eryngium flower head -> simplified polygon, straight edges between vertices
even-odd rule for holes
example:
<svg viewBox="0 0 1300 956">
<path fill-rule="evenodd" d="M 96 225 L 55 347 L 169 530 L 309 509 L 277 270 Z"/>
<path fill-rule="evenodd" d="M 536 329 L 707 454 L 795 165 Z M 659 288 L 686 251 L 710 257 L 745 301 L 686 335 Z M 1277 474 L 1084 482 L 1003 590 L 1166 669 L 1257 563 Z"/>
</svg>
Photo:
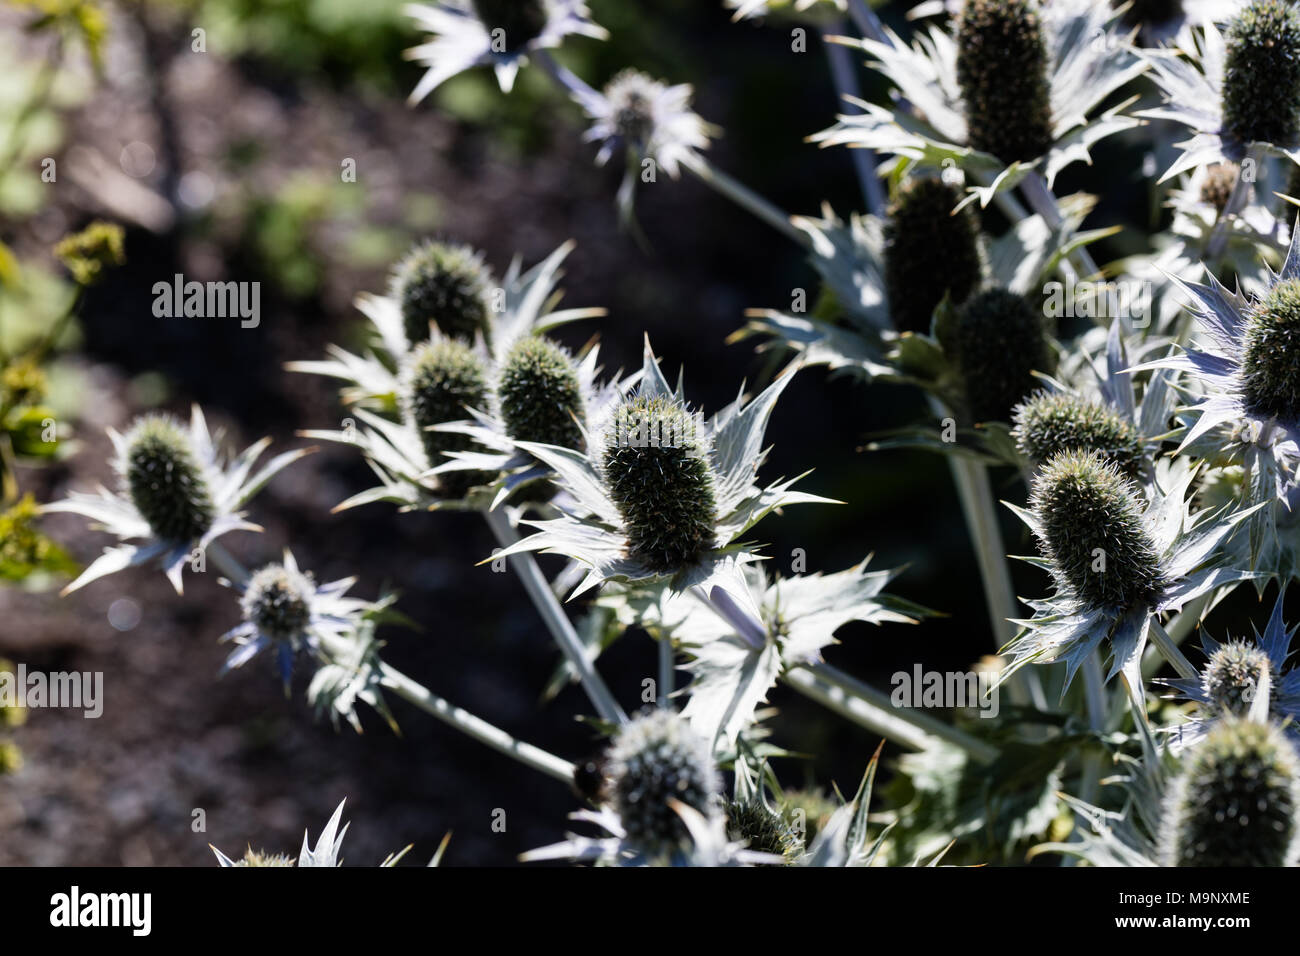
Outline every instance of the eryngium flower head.
<svg viewBox="0 0 1300 956">
<path fill-rule="evenodd" d="M 584 412 L 582 390 L 577 370 L 568 354 L 559 346 L 540 336 L 529 336 L 516 343 L 506 356 L 497 387 L 502 416 L 509 435 L 513 439 L 553 445 L 577 450 L 583 446 L 583 435 L 580 423 Z"/>
<path fill-rule="evenodd" d="M 967 0 L 957 24 L 957 75 L 963 97 L 970 145 L 1007 163 L 1032 160 L 1044 154 L 1053 142 L 1048 73 L 1048 56 L 1035 0 Z"/>
<path fill-rule="evenodd" d="M 765 806 L 759 799 L 740 801 L 730 801 L 727 806 L 727 833 L 730 840 L 744 842 L 747 849 L 782 856 L 788 861 L 796 857 L 802 848 L 802 842 L 798 833 L 777 813 Z"/>
<path fill-rule="evenodd" d="M 480 19 L 490 32 L 498 29 L 502 31 L 506 51 L 518 50 L 540 35 L 546 25 L 547 13 L 544 0 L 472 0 L 472 4 Z"/>
<path fill-rule="evenodd" d="M 1202 676 L 1202 687 L 1215 715 L 1247 716 L 1263 677 L 1269 673 L 1269 657 L 1257 643 L 1244 641 L 1233 641 L 1222 645 L 1212 654 Z"/>
<path fill-rule="evenodd" d="M 251 576 L 241 599 L 241 607 L 246 620 L 272 639 L 287 640 L 299 634 L 309 623 L 311 615 L 308 599 L 314 588 L 308 575 L 275 563 L 262 567 Z"/>
<path fill-rule="evenodd" d="M 975 295 L 958 311 L 953 345 L 961 372 L 971 415 L 975 422 L 1006 421 L 1014 408 L 1036 385 L 1033 371 L 1050 371 L 1051 357 L 1042 316 L 1023 297 L 1005 289 L 993 288 Z"/>
<path fill-rule="evenodd" d="M 978 224 L 968 207 L 954 215 L 953 210 L 963 198 L 961 191 L 937 178 L 912 179 L 901 187 L 896 200 L 890 207 L 884 229 L 885 280 L 891 316 L 895 327 L 901 331 L 929 332 L 933 310 L 947 293 L 955 304 L 963 302 L 979 284 L 981 267 L 977 242 Z"/>
<path fill-rule="evenodd" d="M 1277 728 L 1264 724 L 1230 719 L 1220 722 L 1188 757 L 1185 767 L 1171 790 L 1160 846 L 1163 865 L 1189 867 L 1284 866 L 1292 862 L 1298 804 L 1297 783 L 1297 759 L 1291 745 Z"/>
<path fill-rule="evenodd" d="M 139 420 L 128 433 L 123 479 L 125 491 L 154 534 L 165 542 L 187 542 L 200 538 L 212 527 L 215 511 L 209 484 L 192 446 L 189 433 L 168 416 L 147 415 Z"/>
<path fill-rule="evenodd" d="M 1256 305 L 1247 320 L 1243 361 L 1244 396 L 1251 411 L 1263 417 L 1277 417 L 1286 421 L 1294 421 L 1300 418 L 1300 280 L 1292 279 L 1279 282 Z"/>
<path fill-rule="evenodd" d="M 1300 11 L 1289 0 L 1255 0 L 1228 25 L 1226 34 L 1226 53 L 1223 88 L 1223 138 L 1226 145 L 1239 153 L 1250 142 L 1263 142 L 1284 147 L 1295 146 L 1300 128 Z"/>
<path fill-rule="evenodd" d="M 1062 582 L 1087 606 L 1128 608 L 1156 597 L 1164 586 L 1157 550 L 1144 523 L 1138 489 L 1096 451 L 1070 451 L 1057 454 L 1044 465 L 1034 481 L 1030 503 L 1041 530 L 1041 547 Z"/>
<path fill-rule="evenodd" d="M 1095 451 L 1114 463 L 1127 478 L 1138 478 L 1144 462 L 1142 442 L 1134 425 L 1109 406 L 1066 393 L 1055 393 L 1041 390 L 1015 408 L 1013 433 L 1018 449 L 1036 466 L 1040 466 L 1061 451 Z"/>
<path fill-rule="evenodd" d="M 391 295 L 399 305 L 407 338 L 413 344 L 429 339 L 431 321 L 446 336 L 472 341 L 477 333 L 486 333 L 490 307 L 489 296 L 493 282 L 480 254 L 468 246 L 428 241 L 415 246 L 396 266 L 391 279 Z"/>
<path fill-rule="evenodd" d="M 443 463 L 445 453 L 468 450 L 472 444 L 471 438 L 462 434 L 429 430 L 431 426 L 468 419 L 467 407 L 483 407 L 488 396 L 487 373 L 483 362 L 475 352 L 457 340 L 442 340 L 418 344 L 408 358 L 403 385 L 404 410 L 408 420 L 419 432 L 430 467 Z M 484 477 L 477 472 L 455 471 L 443 475 L 443 484 L 451 494 L 462 494 Z"/>
<path fill-rule="evenodd" d="M 717 509 L 713 476 L 707 457 L 707 444 L 694 417 L 680 403 L 668 398 L 638 396 L 618 406 L 606 435 L 602 465 L 607 491 L 623 519 L 630 555 L 657 573 L 674 573 L 697 559 L 715 544 Z"/>
<path fill-rule="evenodd" d="M 1215 163 L 1208 167 L 1200 189 L 1200 200 L 1214 207 L 1220 215 L 1225 208 L 1235 187 L 1240 170 L 1238 164 L 1231 162 Z"/>
<path fill-rule="evenodd" d="M 623 827 L 626 841 L 650 856 L 665 856 L 689 844 L 689 831 L 668 800 L 675 799 L 708 817 L 716 815 L 720 784 L 708 742 L 692 731 L 687 721 L 671 710 L 657 709 L 624 724 L 612 742 L 607 756 L 608 798 Z"/>
</svg>

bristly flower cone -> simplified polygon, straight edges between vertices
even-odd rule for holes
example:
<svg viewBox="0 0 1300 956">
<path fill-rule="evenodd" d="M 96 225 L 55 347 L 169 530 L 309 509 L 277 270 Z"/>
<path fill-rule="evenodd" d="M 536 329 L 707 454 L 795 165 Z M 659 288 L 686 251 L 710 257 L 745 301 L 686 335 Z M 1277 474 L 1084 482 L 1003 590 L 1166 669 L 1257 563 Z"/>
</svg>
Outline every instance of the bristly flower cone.
<svg viewBox="0 0 1300 956">
<path fill-rule="evenodd" d="M 445 453 L 470 450 L 473 439 L 463 434 L 427 430 L 429 426 L 468 419 L 467 407 L 483 408 L 488 395 L 487 373 L 481 360 L 469 347 L 455 340 L 446 340 L 436 343 L 421 343 L 409 355 L 404 384 L 404 409 L 410 423 L 418 430 L 431 467 L 443 464 Z M 452 471 L 440 475 L 441 483 L 450 495 L 462 495 L 475 485 L 483 483 L 487 476 L 482 472 Z"/>
<path fill-rule="evenodd" d="M 1160 848 L 1162 865 L 1186 867 L 1285 866 L 1293 862 L 1297 808 L 1297 759 L 1291 744 L 1277 728 L 1259 723 L 1229 719 L 1217 723 L 1202 743 L 1186 757 L 1186 766 L 1171 791 Z"/>
<path fill-rule="evenodd" d="M 1202 687 L 1211 703 L 1216 715 L 1246 716 L 1262 680 L 1270 671 L 1269 659 L 1263 650 L 1253 643 L 1241 641 L 1232 641 L 1221 646 L 1212 654 L 1202 677 Z"/>
<path fill-rule="evenodd" d="M 467 246 L 430 241 L 415 246 L 395 267 L 391 280 L 391 295 L 398 303 L 409 342 L 418 343 L 430 339 L 430 321 L 446 336 L 471 342 L 477 332 L 487 333 L 492 278 L 479 253 Z"/>
<path fill-rule="evenodd" d="M 1226 33 L 1226 54 L 1223 85 L 1223 118 L 1222 137 L 1227 148 L 1237 159 L 1250 142 L 1264 142 L 1287 148 L 1296 146 L 1300 131 L 1300 11 L 1289 0 L 1254 0 L 1229 26 Z"/>
<path fill-rule="evenodd" d="M 1052 359 L 1043 317 L 1022 297 L 1004 289 L 994 288 L 975 295 L 958 311 L 953 342 L 972 419 L 976 422 L 1008 421 L 1014 407 L 1036 387 L 1033 371 L 1051 372 Z"/>
<path fill-rule="evenodd" d="M 583 446 L 583 434 L 579 422 L 583 414 L 583 395 L 577 371 L 567 353 L 557 345 L 542 337 L 532 336 L 521 340 L 513 346 L 504 361 L 497 389 L 503 419 L 510 437 L 516 440 L 553 445 L 576 450 Z"/>
<path fill-rule="evenodd" d="M 499 29 L 503 31 L 506 50 L 512 52 L 518 50 L 540 35 L 548 18 L 543 0 L 472 0 L 475 11 L 490 32 Z"/>
<path fill-rule="evenodd" d="M 301 632 L 310 620 L 310 612 L 303 586 L 307 582 L 300 576 L 293 574 L 281 564 L 269 564 L 258 570 L 250 578 L 240 603 L 246 620 L 256 625 L 261 632 L 273 638 L 284 640 Z"/>
<path fill-rule="evenodd" d="M 729 840 L 744 841 L 749 850 L 777 855 L 785 858 L 787 862 L 797 856 L 803 845 L 799 835 L 779 814 L 770 810 L 757 800 L 749 800 L 741 802 L 732 801 L 727 804 L 727 828 Z"/>
<path fill-rule="evenodd" d="M 1246 344 L 1243 360 L 1244 393 L 1250 411 L 1265 417 L 1275 416 L 1283 420 L 1293 422 L 1300 419 L 1300 280 L 1286 280 L 1275 285 L 1254 308 L 1249 316 L 1245 336 Z"/>
<path fill-rule="evenodd" d="M 884 229 L 884 255 L 885 281 L 891 316 L 898 331 L 930 332 L 932 312 L 947 293 L 953 303 L 963 302 L 980 283 L 981 267 L 978 245 L 978 222 L 968 206 L 954 216 L 953 211 L 963 197 L 961 191 L 937 178 L 919 178 L 904 183 L 889 210 Z"/>
<path fill-rule="evenodd" d="M 607 754 L 607 796 L 625 831 L 627 842 L 651 856 L 667 855 L 689 843 L 689 830 L 668 801 L 673 798 L 708 817 L 717 811 L 720 784 L 708 742 L 695 733 L 680 715 L 668 709 L 656 709 L 625 724 L 614 739 Z"/>
<path fill-rule="evenodd" d="M 208 484 L 187 433 L 171 419 L 160 416 L 147 416 L 138 421 L 127 436 L 125 482 L 132 502 L 158 538 L 170 542 L 187 542 L 200 538 L 211 528 L 215 515 L 215 508 Z"/>
<path fill-rule="evenodd" d="M 1145 527 L 1137 488 L 1120 474 L 1116 466 L 1095 452 L 1072 451 L 1058 454 L 1044 465 L 1033 482 L 1030 504 L 1039 524 L 1041 548 L 1067 586 L 1082 603 L 1093 608 L 1131 608 L 1158 596 L 1165 583 L 1149 531 Z"/>
<path fill-rule="evenodd" d="M 689 412 L 678 403 L 662 397 L 638 397 L 624 402 L 617 410 L 607 435 L 602 467 L 607 489 L 623 520 L 630 554 L 658 574 L 672 574 L 691 564 L 715 545 L 717 512 L 713 473 L 707 458 L 707 442 Z"/>
<path fill-rule="evenodd" d="M 1047 152 L 1053 142 L 1047 53 L 1037 3 L 1032 0 L 966 0 L 957 25 L 957 75 L 965 107 L 969 144 L 977 150 L 990 153 L 1005 163 L 1033 160 Z"/>
<path fill-rule="evenodd" d="M 1015 409 L 1013 434 L 1018 448 L 1035 466 L 1040 466 L 1061 451 L 1095 451 L 1114 463 L 1127 478 L 1139 478 L 1144 462 L 1143 447 L 1136 428 L 1113 408 L 1069 394 L 1055 393 L 1040 390 Z"/>
</svg>

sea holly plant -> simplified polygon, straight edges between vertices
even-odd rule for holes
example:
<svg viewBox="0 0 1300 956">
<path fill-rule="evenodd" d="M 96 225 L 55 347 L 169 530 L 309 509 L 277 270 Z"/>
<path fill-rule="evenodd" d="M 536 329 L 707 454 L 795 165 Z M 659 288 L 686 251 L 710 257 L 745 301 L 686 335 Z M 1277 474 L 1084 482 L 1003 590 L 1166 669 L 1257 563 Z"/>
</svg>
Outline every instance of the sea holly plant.
<svg viewBox="0 0 1300 956">
<path fill-rule="evenodd" d="M 559 517 L 526 521 L 538 530 L 501 553 L 537 551 L 566 555 L 589 572 L 572 592 L 572 597 L 608 582 L 667 581 L 674 592 L 696 592 L 755 645 L 765 641 L 767 630 L 744 576 L 745 565 L 759 559 L 754 545 L 741 539 L 764 516 L 787 505 L 829 501 L 791 488 L 799 478 L 759 486 L 755 475 L 765 455 L 762 438 L 777 400 L 792 378 L 792 369 L 749 402 L 742 396 L 707 420 L 691 409 L 680 386 L 670 387 L 647 340 L 638 388 L 589 434 L 586 451 L 528 442 L 517 445 L 554 470 L 559 484 L 572 496 L 573 506 Z"/>
</svg>

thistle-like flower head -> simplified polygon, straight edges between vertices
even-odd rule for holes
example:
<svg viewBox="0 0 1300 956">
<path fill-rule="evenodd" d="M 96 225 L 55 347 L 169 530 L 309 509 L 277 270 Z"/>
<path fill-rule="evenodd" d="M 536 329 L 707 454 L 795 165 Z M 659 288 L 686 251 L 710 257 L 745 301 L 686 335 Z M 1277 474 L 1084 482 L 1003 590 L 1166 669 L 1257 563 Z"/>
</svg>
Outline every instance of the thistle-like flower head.
<svg viewBox="0 0 1300 956">
<path fill-rule="evenodd" d="M 188 431 L 175 420 L 167 416 L 147 415 L 136 422 L 125 436 L 124 470 L 122 475 L 123 489 L 157 538 L 172 542 L 186 542 L 202 537 L 212 526 L 215 516 L 210 479 L 199 460 Z"/>
<path fill-rule="evenodd" d="M 406 422 L 419 433 L 430 468 L 440 465 L 447 452 L 466 451 L 473 444 L 466 435 L 433 429 L 437 426 L 470 418 L 468 409 L 482 407 L 488 399 L 488 372 L 480 356 L 468 346 L 455 340 L 444 339 L 415 346 L 408 357 L 403 374 L 402 400 Z M 460 471 L 447 474 L 442 482 L 449 494 L 457 497 L 491 477 L 476 472 Z"/>
<path fill-rule="evenodd" d="M 1296 846 L 1296 814 L 1300 807 L 1300 768 L 1293 746 L 1276 727 L 1253 721 L 1225 718 L 1185 757 L 1185 766 L 1170 791 L 1160 841 L 1160 858 L 1163 865 L 1187 867 L 1286 866 L 1294 863 Z"/>
<path fill-rule="evenodd" d="M 1262 418 L 1274 417 L 1289 422 L 1300 422 L 1300 278 L 1278 282 L 1251 309 L 1244 332 L 1245 346 L 1242 358 L 1242 372 L 1244 397 L 1249 411 Z"/>
<path fill-rule="evenodd" d="M 628 540 L 629 555 L 659 574 L 671 573 L 698 560 L 715 545 L 718 514 L 714 475 L 709 460 L 708 437 L 701 422 L 682 404 L 666 396 L 638 396 L 620 404 L 606 433 L 601 464 L 606 487 L 619 512 Z"/>
<path fill-rule="evenodd" d="M 1226 33 L 1226 56 L 1223 84 L 1223 137 L 1231 152 L 1240 154 L 1249 143 L 1260 142 L 1287 148 L 1296 146 L 1300 128 L 1300 10 L 1287 0 L 1254 0 L 1230 24 Z"/>
<path fill-rule="evenodd" d="M 669 387 L 647 342 L 636 393 L 629 400 L 611 403 L 608 415 L 590 425 L 582 451 L 522 441 L 517 446 L 552 469 L 567 497 L 560 517 L 526 522 L 539 530 L 499 553 L 538 551 L 565 554 L 589 570 L 575 594 L 611 581 L 625 582 L 663 579 L 674 593 L 697 588 L 705 600 L 722 600 L 751 627 L 756 642 L 765 629 L 743 573 L 744 565 L 757 559 L 753 545 L 740 543 L 740 536 L 770 511 L 785 504 L 826 500 L 791 491 L 792 480 L 762 488 L 754 480 L 765 456 L 761 436 L 777 399 L 792 377 L 787 372 L 749 403 L 741 397 L 708 420 L 690 414 L 682 390 Z"/>
<path fill-rule="evenodd" d="M 1262 686 L 1262 682 L 1269 679 L 1270 667 L 1267 655 L 1254 643 L 1243 641 L 1232 641 L 1222 645 L 1211 655 L 1202 677 L 1202 688 L 1213 709 L 1220 715 L 1242 717 L 1248 713 L 1255 691 Z"/>
<path fill-rule="evenodd" d="M 495 283 L 480 254 L 469 246 L 427 240 L 414 247 L 394 268 L 391 280 L 391 296 L 399 305 L 405 332 L 409 342 L 418 343 L 429 339 L 431 323 L 446 336 L 472 342 L 477 334 L 487 334 L 491 291 Z"/>
<path fill-rule="evenodd" d="M 1009 420 L 1014 407 L 1036 387 L 1034 372 L 1050 372 L 1053 361 L 1042 314 L 1023 297 L 1003 288 L 992 288 L 976 294 L 958 311 L 952 337 L 952 344 L 972 419 L 976 422 Z"/>
<path fill-rule="evenodd" d="M 1154 614 L 1178 610 L 1195 597 L 1256 575 L 1236 566 L 1222 546 L 1245 517 L 1239 513 L 1190 512 L 1188 493 L 1195 471 L 1184 458 L 1158 461 L 1152 480 L 1141 489 L 1096 451 L 1067 451 L 1056 454 L 1039 471 L 1032 485 L 1029 512 L 1013 507 L 1038 538 L 1044 566 L 1054 577 L 1057 592 L 1047 599 L 1026 601 L 1036 613 L 1010 647 L 1013 663 L 999 675 L 999 683 L 1025 663 L 1065 659 L 1070 680 L 1088 655 L 1108 643 L 1113 657 L 1108 679 L 1123 670 L 1135 701 L 1143 684 L 1138 667 Z"/>
<path fill-rule="evenodd" d="M 240 591 L 241 623 L 220 638 L 238 645 L 228 656 L 222 670 L 223 674 L 246 663 L 263 650 L 272 650 L 275 655 L 275 668 L 288 691 L 294 657 L 301 650 L 319 656 L 324 642 L 354 638 L 362 623 L 392 602 L 391 596 L 372 603 L 345 596 L 357 579 L 349 577 L 318 586 L 311 574 L 301 571 L 292 553 L 286 549 L 282 561 L 264 565 L 239 584 L 224 583 Z"/>
<path fill-rule="evenodd" d="M 544 337 L 531 336 L 518 341 L 507 354 L 498 378 L 497 395 L 503 420 L 510 438 L 575 449 L 581 448 L 583 443 L 582 423 L 585 419 L 583 389 L 578 370 L 571 356 L 562 348 Z"/>
<path fill-rule="evenodd" d="M 1116 465 L 1096 451 L 1059 452 L 1042 467 L 1033 484 L 1031 504 L 1040 527 L 1042 551 L 1078 600 L 1091 607 L 1128 607 L 1155 599 L 1165 584 L 1154 541 L 1144 524 L 1143 505 L 1138 488 L 1123 476 Z"/>
<path fill-rule="evenodd" d="M 1032 160 L 1044 154 L 1052 143 L 1048 54 L 1036 0 L 967 0 L 957 24 L 957 76 L 960 83 L 971 146 L 996 156 L 1005 163 Z"/>
<path fill-rule="evenodd" d="M 608 34 L 591 19 L 585 0 L 438 0 L 434 2 L 406 4 L 403 11 L 430 35 L 424 43 L 405 51 L 404 56 L 425 66 L 427 70 L 408 98 L 410 104 L 418 103 L 445 81 L 467 70 L 484 65 L 492 66 L 502 91 L 510 92 L 519 70 L 532 54 L 559 46 L 566 37 L 577 34 L 603 40 Z"/>
<path fill-rule="evenodd" d="M 922 177 L 905 182 L 889 210 L 884 231 L 884 272 L 891 316 L 896 329 L 929 333 L 933 310 L 946 295 L 956 304 L 963 302 L 980 283 L 981 265 L 978 241 L 979 228 L 973 213 L 967 208 L 954 212 L 963 197 L 961 190 L 936 177 Z"/>
<path fill-rule="evenodd" d="M 1060 452 L 1097 452 L 1106 460 L 1113 463 L 1122 475 L 1131 479 L 1140 478 L 1146 459 L 1142 439 L 1136 426 L 1111 406 L 1073 394 L 1039 390 L 1013 411 L 1013 436 L 1021 453 L 1036 466 L 1042 466 Z"/>
<path fill-rule="evenodd" d="M 69 512 L 84 515 L 119 538 L 120 544 L 109 548 L 64 590 L 65 594 L 108 574 L 158 558 L 178 594 L 182 589 L 182 569 L 213 541 L 232 530 L 262 530 L 243 519 L 241 508 L 280 470 L 312 450 L 304 449 L 283 453 L 254 473 L 254 466 L 271 441 L 267 438 L 255 443 L 229 463 L 219 451 L 200 410 L 195 405 L 188 428 L 170 417 L 149 414 L 137 420 L 125 435 L 108 430 L 116 452 L 113 464 L 121 482 L 118 493 L 100 487 L 97 494 L 70 493 L 68 499 L 43 506 L 45 512 Z"/>
<path fill-rule="evenodd" d="M 743 842 L 747 848 L 759 852 L 768 853 L 792 862 L 803 849 L 803 841 L 798 833 L 782 815 L 766 805 L 762 799 L 754 799 L 728 801 L 726 808 L 728 835 L 730 839 Z"/>
<path fill-rule="evenodd" d="M 670 805 L 669 800 L 679 801 L 707 817 L 717 816 L 720 810 L 720 781 L 708 741 L 698 736 L 681 716 L 668 709 L 656 709 L 625 724 L 614 738 L 607 754 L 608 803 L 621 822 L 626 841 L 651 857 L 667 857 L 689 845 L 689 832 L 680 815 Z"/>
</svg>

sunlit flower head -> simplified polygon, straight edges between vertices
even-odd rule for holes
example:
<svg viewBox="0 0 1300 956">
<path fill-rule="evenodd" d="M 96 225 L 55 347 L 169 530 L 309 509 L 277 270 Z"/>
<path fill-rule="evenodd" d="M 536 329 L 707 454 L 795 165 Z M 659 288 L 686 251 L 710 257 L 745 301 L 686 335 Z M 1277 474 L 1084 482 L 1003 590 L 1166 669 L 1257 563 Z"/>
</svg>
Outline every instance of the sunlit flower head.
<svg viewBox="0 0 1300 956">
<path fill-rule="evenodd" d="M 236 530 L 261 531 L 260 527 L 244 520 L 242 508 L 283 468 L 312 450 L 303 449 L 282 453 L 254 473 L 255 464 L 272 441 L 264 437 L 230 461 L 221 453 L 200 409 L 195 405 L 188 426 L 167 415 L 150 414 L 138 418 L 124 436 L 109 428 L 115 454 L 113 465 L 120 483 L 117 492 L 100 487 L 96 494 L 71 492 L 66 500 L 45 505 L 43 511 L 81 514 L 122 542 L 109 548 L 64 590 L 66 594 L 108 574 L 157 559 L 178 593 L 182 592 L 182 573 L 186 564 L 224 534 Z"/>
</svg>

